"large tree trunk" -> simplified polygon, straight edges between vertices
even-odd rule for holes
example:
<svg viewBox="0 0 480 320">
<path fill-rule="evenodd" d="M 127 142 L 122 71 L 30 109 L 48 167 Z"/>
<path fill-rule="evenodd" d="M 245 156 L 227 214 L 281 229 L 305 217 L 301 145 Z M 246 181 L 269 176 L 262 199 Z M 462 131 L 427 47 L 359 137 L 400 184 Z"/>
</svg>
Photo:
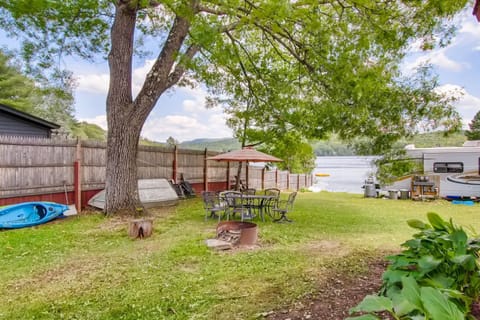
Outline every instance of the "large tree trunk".
<svg viewBox="0 0 480 320">
<path fill-rule="evenodd" d="M 175 60 L 178 56 L 189 30 L 190 24 L 188 18 L 176 17 L 164 46 L 146 79 L 143 86 L 135 100 L 132 99 L 132 64 L 135 27 L 138 7 L 135 1 L 117 0 L 115 16 L 111 31 L 111 49 L 108 59 L 110 71 L 110 82 L 107 100 L 107 116 L 108 128 L 107 151 L 106 186 L 106 197 L 105 210 L 108 215 L 124 211 L 134 215 L 139 213 L 138 208 L 142 206 L 139 199 L 138 190 L 136 158 L 141 130 L 149 114 L 163 92 L 179 81 L 185 71 L 184 67 L 179 64 L 175 67 Z M 187 60 L 192 58 L 198 50 L 197 46 L 191 46 L 185 51 L 184 56 Z"/>
<path fill-rule="evenodd" d="M 106 201 L 105 208 L 107 213 L 113 213 L 121 209 L 125 209 L 132 213 L 137 213 L 141 205 L 138 194 L 137 169 L 136 162 L 139 136 L 141 127 L 138 128 L 130 124 L 127 117 L 119 120 L 110 122 L 115 124 L 109 131 L 107 145 L 106 193 Z"/>
<path fill-rule="evenodd" d="M 140 204 L 138 193 L 136 160 L 139 136 L 141 128 L 132 123 L 133 108 L 131 86 L 134 33 L 136 18 L 136 11 L 120 0 L 116 7 L 115 18 L 111 31 L 112 45 L 108 59 L 110 71 L 110 82 L 107 100 L 107 117 L 108 125 L 106 179 L 106 197 L 105 210 L 107 214 L 114 213 L 122 209 L 134 212 L 136 207 Z"/>
</svg>

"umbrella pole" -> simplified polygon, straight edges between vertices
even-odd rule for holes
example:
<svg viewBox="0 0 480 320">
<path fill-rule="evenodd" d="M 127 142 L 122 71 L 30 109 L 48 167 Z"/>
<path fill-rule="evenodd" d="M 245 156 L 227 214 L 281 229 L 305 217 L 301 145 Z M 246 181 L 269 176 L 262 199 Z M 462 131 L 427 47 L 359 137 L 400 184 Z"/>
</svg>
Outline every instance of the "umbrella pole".
<svg viewBox="0 0 480 320">
<path fill-rule="evenodd" d="M 239 163 L 237 170 L 236 181 L 235 186 L 235 190 L 239 191 L 240 189 L 241 172 L 242 168 L 242 163 L 240 160 Z"/>
</svg>

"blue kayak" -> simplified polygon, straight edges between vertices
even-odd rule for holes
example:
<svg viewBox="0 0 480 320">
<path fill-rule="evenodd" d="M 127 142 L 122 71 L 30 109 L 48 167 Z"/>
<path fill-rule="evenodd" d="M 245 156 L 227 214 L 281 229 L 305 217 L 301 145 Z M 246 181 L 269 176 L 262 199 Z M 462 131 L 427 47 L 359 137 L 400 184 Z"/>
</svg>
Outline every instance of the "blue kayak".
<svg viewBox="0 0 480 320">
<path fill-rule="evenodd" d="M 5 228 L 18 228 L 29 227 L 45 223 L 54 219 L 60 216 L 70 208 L 66 205 L 51 202 L 25 202 L 0 208 L 0 229 Z"/>
<path fill-rule="evenodd" d="M 451 203 L 454 204 L 460 204 L 462 205 L 473 206 L 474 204 L 475 203 L 471 200 L 452 200 Z"/>
</svg>

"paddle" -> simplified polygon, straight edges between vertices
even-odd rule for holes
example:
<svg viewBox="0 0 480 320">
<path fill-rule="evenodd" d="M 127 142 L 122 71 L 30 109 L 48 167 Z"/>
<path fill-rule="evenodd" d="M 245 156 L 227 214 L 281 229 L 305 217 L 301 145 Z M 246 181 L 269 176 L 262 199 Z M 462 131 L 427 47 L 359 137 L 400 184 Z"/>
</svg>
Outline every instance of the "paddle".
<svg viewBox="0 0 480 320">
<path fill-rule="evenodd" d="M 74 204 L 70 205 L 68 203 L 68 196 L 66 184 L 66 182 L 64 179 L 64 187 L 65 197 L 66 205 L 70 208 L 64 212 L 63 215 L 66 216 L 76 215 L 78 213 Z"/>
</svg>

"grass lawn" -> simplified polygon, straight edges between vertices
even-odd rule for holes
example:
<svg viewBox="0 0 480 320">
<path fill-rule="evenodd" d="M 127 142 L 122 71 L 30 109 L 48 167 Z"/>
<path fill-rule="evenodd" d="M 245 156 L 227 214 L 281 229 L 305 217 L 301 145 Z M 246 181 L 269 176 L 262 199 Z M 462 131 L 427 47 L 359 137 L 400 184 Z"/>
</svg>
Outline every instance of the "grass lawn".
<svg viewBox="0 0 480 320">
<path fill-rule="evenodd" d="M 287 306 L 318 289 L 328 278 L 329 270 L 343 270 L 350 273 L 365 271 L 365 261 L 399 249 L 401 243 L 410 237 L 415 231 L 407 226 L 406 220 L 416 218 L 426 221 L 426 212 L 435 211 L 445 219 L 452 217 L 456 224 L 480 230 L 479 205 L 471 206 L 454 205 L 446 201 L 420 202 L 364 198 L 360 195 L 327 192 L 315 193 L 306 192 L 298 195 L 295 210 L 290 216 L 295 222 L 290 224 L 279 224 L 259 221 L 259 248 L 252 250 L 236 250 L 228 252 L 213 252 L 205 246 L 205 240 L 214 237 L 216 220 L 204 221 L 204 213 L 200 199 L 184 200 L 177 207 L 152 211 L 156 214 L 153 237 L 143 240 L 130 240 L 127 235 L 126 222 L 118 218 L 105 218 L 100 214 L 82 215 L 63 219 L 38 227 L 0 232 L 1 287 L 0 294 L 4 298 L 0 308 L 0 319 L 257 319 L 261 313 Z"/>
</svg>

